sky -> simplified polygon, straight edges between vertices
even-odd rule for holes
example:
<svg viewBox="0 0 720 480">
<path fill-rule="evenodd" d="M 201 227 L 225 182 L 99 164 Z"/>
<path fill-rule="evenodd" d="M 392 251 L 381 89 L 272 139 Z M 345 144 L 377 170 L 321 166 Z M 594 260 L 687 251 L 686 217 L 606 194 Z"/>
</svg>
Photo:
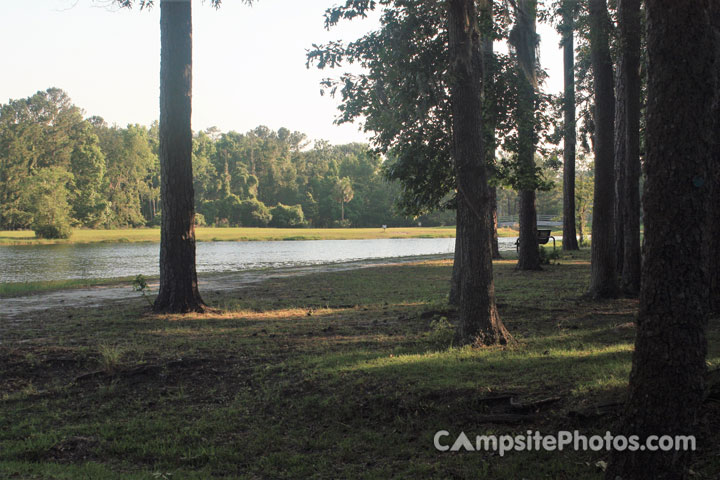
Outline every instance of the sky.
<svg viewBox="0 0 720 480">
<path fill-rule="evenodd" d="M 305 133 L 310 139 L 324 139 L 334 144 L 368 141 L 369 135 L 359 130 L 359 125 L 334 125 L 339 99 L 320 95 L 320 80 L 335 73 L 305 67 L 305 52 L 315 43 L 325 43 L 330 40 L 353 40 L 378 26 L 377 15 L 367 19 L 344 22 L 329 31 L 324 30 L 323 12 L 339 0 L 258 0 L 251 8 L 237 0 L 225 0 L 218 11 L 200 0 L 193 0 L 193 129 L 200 130 L 215 126 L 224 131 L 246 132 L 262 124 L 276 130 L 281 127 Z M 159 117 L 159 59 L 160 51 L 159 6 L 146 11 L 112 8 L 110 0 L 0 0 L 0 16 L 4 24 L 0 32 L 0 104 L 12 99 L 24 98 L 51 87 L 62 88 L 86 114 L 102 116 L 108 123 L 123 126 L 133 123 L 148 125 Z M 538 30 L 541 36 L 540 60 L 550 75 L 545 90 L 554 93 L 562 90 L 562 57 L 557 36 L 550 27 L 541 25 Z"/>
</svg>

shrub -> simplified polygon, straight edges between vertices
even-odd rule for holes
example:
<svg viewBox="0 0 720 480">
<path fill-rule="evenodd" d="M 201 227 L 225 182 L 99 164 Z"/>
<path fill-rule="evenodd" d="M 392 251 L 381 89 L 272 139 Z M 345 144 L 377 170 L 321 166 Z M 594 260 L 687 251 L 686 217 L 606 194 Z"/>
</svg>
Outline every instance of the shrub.
<svg viewBox="0 0 720 480">
<path fill-rule="evenodd" d="M 46 239 L 66 239 L 71 236 L 72 232 L 69 222 L 61 222 L 54 224 L 44 223 L 46 224 L 39 224 L 34 222 L 32 226 L 33 229 L 37 238 Z"/>
<path fill-rule="evenodd" d="M 270 226 L 282 228 L 303 226 L 306 224 L 301 204 L 297 205 L 289 206 L 278 203 L 271 211 L 272 219 L 270 222 Z"/>
<path fill-rule="evenodd" d="M 239 206 L 240 222 L 243 226 L 256 227 L 265 227 L 272 219 L 272 214 L 266 205 L 262 202 L 254 198 L 240 202 Z"/>
</svg>

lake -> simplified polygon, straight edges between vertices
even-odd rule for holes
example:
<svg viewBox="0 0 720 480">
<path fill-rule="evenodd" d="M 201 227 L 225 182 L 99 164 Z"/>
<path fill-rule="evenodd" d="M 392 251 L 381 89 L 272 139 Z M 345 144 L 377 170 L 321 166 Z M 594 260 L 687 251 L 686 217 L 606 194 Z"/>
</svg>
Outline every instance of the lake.
<svg viewBox="0 0 720 480">
<path fill-rule="evenodd" d="M 444 254 L 453 254 L 455 238 L 414 239 L 340 240 L 228 242 L 201 242 L 197 244 L 197 269 L 198 273 L 217 272 L 228 272 L 255 269 L 313 265 L 361 260 Z M 152 243 L 86 244 L 14 246 L 0 246 L 0 283 L 55 280 L 129 277 L 141 274 L 148 276 L 158 275 L 159 244 Z M 501 251 L 515 250 L 515 237 L 499 238 Z"/>
</svg>

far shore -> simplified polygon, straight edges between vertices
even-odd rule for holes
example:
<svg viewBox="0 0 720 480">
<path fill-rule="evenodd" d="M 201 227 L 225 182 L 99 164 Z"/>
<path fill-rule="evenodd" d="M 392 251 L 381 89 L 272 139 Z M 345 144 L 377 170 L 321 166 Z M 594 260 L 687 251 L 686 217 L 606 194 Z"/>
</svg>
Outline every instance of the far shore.
<svg viewBox="0 0 720 480">
<path fill-rule="evenodd" d="M 416 238 L 454 238 L 456 231 L 455 226 L 446 226 L 442 227 L 366 228 L 276 228 L 226 228 L 200 227 L 196 228 L 196 239 L 200 242 L 225 241 L 288 241 L 311 240 L 350 240 Z M 37 238 L 32 230 L 0 231 L 0 246 L 15 245 L 76 244 L 105 243 L 160 243 L 160 228 L 129 228 L 107 230 L 75 229 L 70 239 L 60 239 L 54 240 Z M 510 228 L 500 228 L 497 233 L 501 237 L 513 237 L 518 235 L 518 231 Z M 553 235 L 561 235 L 560 231 L 553 231 Z"/>
<path fill-rule="evenodd" d="M 367 228 L 330 228 L 326 229 L 310 228 L 229 228 L 196 227 L 196 239 L 200 242 L 223 241 L 272 241 L 372 239 L 415 238 L 447 238 L 455 236 L 455 226 L 447 227 Z M 158 243 L 160 239 L 160 228 L 128 228 L 107 230 L 75 229 L 69 239 L 50 240 L 37 238 L 32 230 L 10 231 L 0 231 L 0 245 L 72 244 L 105 243 L 124 243 L 143 242 Z"/>
</svg>

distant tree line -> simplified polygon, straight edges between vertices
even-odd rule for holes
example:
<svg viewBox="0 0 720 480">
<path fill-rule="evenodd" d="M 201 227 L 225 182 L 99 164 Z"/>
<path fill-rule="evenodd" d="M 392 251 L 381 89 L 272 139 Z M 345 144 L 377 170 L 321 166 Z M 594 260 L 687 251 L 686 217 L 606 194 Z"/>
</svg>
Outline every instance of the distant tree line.
<svg viewBox="0 0 720 480">
<path fill-rule="evenodd" d="M 63 90 L 51 88 L 24 99 L 12 100 L 0 106 L 0 229 L 33 229 L 41 237 L 67 237 L 72 227 L 105 228 L 157 226 L 161 219 L 158 125 L 110 126 L 100 117 L 86 117 Z M 280 128 L 277 132 L 261 126 L 247 133 L 221 132 L 215 128 L 193 134 L 192 155 L 197 225 L 271 227 L 407 226 L 421 223 L 428 226 L 454 224 L 454 213 L 445 211 L 416 218 L 398 213 L 394 208 L 395 199 L 401 195 L 400 184 L 385 179 L 385 162 L 366 145 L 357 143 L 335 146 L 321 140 L 311 145 L 304 134 Z"/>
</svg>

